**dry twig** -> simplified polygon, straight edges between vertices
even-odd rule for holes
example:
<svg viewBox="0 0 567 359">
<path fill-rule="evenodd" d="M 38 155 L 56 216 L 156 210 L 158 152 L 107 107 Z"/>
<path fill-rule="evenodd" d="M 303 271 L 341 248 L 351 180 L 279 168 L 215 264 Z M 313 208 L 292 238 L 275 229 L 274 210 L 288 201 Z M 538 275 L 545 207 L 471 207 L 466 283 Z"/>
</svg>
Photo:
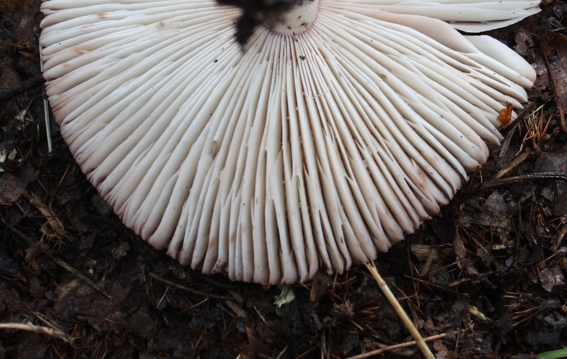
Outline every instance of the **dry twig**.
<svg viewBox="0 0 567 359">
<path fill-rule="evenodd" d="M 402 343 L 394 345 L 389 346 L 365 353 L 358 355 L 347 358 L 349 359 L 361 359 L 385 353 L 389 351 L 410 347 L 416 345 L 417 341 L 409 341 L 411 342 Z M 445 333 L 423 338 L 423 341 L 428 342 L 438 340 L 443 338 L 447 335 Z"/>
<path fill-rule="evenodd" d="M 175 283 L 160 277 L 157 275 L 153 273 L 148 273 L 149 276 L 170 286 L 187 292 L 193 294 L 211 298 L 215 299 L 226 300 L 232 300 L 232 298 L 231 297 L 219 295 L 211 294 L 193 289 L 185 286 L 181 285 Z"/>
<path fill-rule="evenodd" d="M 380 275 L 373 261 L 366 265 L 367 269 L 372 275 L 376 281 L 380 289 L 386 297 L 414 339 L 425 358 L 430 359 L 434 359 L 432 352 L 426 344 L 421 335 L 415 326 L 397 300 L 385 282 Z"/>
<path fill-rule="evenodd" d="M 47 335 L 53 337 L 58 338 L 68 343 L 70 342 L 71 338 L 65 333 L 56 328 L 49 328 L 28 323 L 0 323 L 0 329 L 9 330 L 21 330 L 33 332 Z"/>
<path fill-rule="evenodd" d="M 563 173 L 553 172 L 541 172 L 539 173 L 534 173 L 511 177 L 501 179 L 497 179 L 486 182 L 479 186 L 477 191 L 481 191 L 501 186 L 508 185 L 525 182 L 525 181 L 544 180 L 560 180 L 567 181 L 567 174 Z"/>
</svg>

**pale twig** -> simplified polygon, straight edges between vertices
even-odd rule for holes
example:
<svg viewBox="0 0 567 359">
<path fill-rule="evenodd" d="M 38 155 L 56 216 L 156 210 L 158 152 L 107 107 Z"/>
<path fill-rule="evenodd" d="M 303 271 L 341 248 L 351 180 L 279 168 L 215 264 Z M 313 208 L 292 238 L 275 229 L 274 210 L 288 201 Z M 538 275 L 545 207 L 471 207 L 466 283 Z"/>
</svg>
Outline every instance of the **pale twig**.
<svg viewBox="0 0 567 359">
<path fill-rule="evenodd" d="M 58 338 L 66 342 L 70 342 L 70 338 L 68 335 L 56 328 L 49 328 L 28 323 L 0 323 L 0 329 L 9 330 L 21 330 L 44 334 L 54 337 Z"/>
<path fill-rule="evenodd" d="M 49 104 L 44 95 L 43 97 L 44 117 L 45 121 L 46 135 L 48 149 L 48 153 L 51 153 L 53 151 L 52 142 L 51 130 L 50 119 Z M 40 70 L 43 74 L 43 62 L 40 58 Z M 39 49 L 40 53 L 42 52 L 43 48 L 40 44 Z"/>
<path fill-rule="evenodd" d="M 374 278 L 380 289 L 386 297 L 407 329 L 415 340 L 419 349 L 420 349 L 425 358 L 430 359 L 434 359 L 432 352 L 426 344 L 421 335 L 395 297 L 385 282 L 380 275 L 373 261 L 365 265 Z"/>
<path fill-rule="evenodd" d="M 416 341 L 409 341 L 411 342 L 402 343 L 385 347 L 365 353 L 347 358 L 350 359 L 362 359 L 377 355 L 382 354 L 386 352 L 409 347 L 416 345 Z M 427 342 L 438 340 L 443 338 L 447 335 L 444 333 L 424 338 L 422 339 Z"/>
</svg>

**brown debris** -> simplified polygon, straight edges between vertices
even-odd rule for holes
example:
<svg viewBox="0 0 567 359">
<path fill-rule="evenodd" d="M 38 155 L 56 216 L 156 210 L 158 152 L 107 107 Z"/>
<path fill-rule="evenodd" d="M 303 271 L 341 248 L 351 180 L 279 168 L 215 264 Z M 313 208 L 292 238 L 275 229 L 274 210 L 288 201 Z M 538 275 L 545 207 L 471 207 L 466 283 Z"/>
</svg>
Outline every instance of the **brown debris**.
<svg viewBox="0 0 567 359">
<path fill-rule="evenodd" d="M 559 118 L 561 127 L 566 135 L 567 133 L 567 120 L 564 115 L 567 111 L 567 36 L 560 33 L 551 38 L 548 43 L 543 43 L 542 48 L 548 69 L 556 100 L 559 113 Z"/>
<path fill-rule="evenodd" d="M 17 174 L 15 174 L 8 172 L 3 174 L 0 178 L 0 205 L 8 205 L 12 204 L 18 200 L 24 191 L 27 185 L 37 179 L 38 172 L 34 170 L 29 164 Z"/>
<path fill-rule="evenodd" d="M 562 290 L 565 286 L 565 281 L 564 274 L 558 266 L 553 266 L 555 267 L 545 269 L 540 272 L 538 276 L 542 286 L 547 292 L 551 292 L 555 290 Z"/>
</svg>

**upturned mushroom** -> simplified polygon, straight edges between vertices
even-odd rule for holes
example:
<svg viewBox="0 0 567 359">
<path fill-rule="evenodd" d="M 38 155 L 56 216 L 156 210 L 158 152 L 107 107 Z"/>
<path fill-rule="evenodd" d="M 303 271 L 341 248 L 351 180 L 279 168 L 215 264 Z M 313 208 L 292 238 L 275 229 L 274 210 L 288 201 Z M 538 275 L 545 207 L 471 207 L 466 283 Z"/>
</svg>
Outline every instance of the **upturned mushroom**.
<svg viewBox="0 0 567 359">
<path fill-rule="evenodd" d="M 64 139 L 84 173 L 125 224 L 156 248 L 166 248 L 170 256 L 205 273 L 226 273 L 232 280 L 275 284 L 310 280 L 319 269 L 342 273 L 354 263 L 365 263 L 415 229 L 450 200 L 467 177 L 467 171 L 477 170 L 489 155 L 486 143 L 500 143 L 498 113 L 509 104 L 520 109 L 536 76 L 531 66 L 512 50 L 489 36 L 463 36 L 456 30 L 483 31 L 512 23 L 538 11 L 539 1 L 499 0 L 422 1 L 370 0 L 305 0 L 272 17 L 254 17 L 258 24 L 242 49 L 234 37 L 241 10 L 206 0 L 48 0 L 41 4 L 45 17 L 40 41 L 47 95 Z"/>
</svg>

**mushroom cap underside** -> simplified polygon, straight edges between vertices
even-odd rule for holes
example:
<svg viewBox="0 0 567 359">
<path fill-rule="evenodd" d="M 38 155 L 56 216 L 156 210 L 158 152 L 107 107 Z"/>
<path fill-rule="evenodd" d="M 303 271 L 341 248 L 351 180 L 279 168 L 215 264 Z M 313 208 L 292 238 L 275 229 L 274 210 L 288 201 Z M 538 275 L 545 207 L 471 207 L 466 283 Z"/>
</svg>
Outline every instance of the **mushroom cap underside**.
<svg viewBox="0 0 567 359">
<path fill-rule="evenodd" d="M 234 23 L 240 11 L 208 1 L 166 0 L 155 1 L 45 0 L 41 40 L 47 94 L 62 135 L 85 174 L 126 225 L 157 248 L 167 248 L 170 256 L 205 273 L 226 272 L 232 280 L 274 284 L 310 280 L 319 269 L 342 272 L 354 263 L 364 263 L 415 229 L 450 200 L 470 171 L 479 168 L 489 155 L 485 141 L 496 145 L 500 140 L 498 114 L 508 103 L 519 109 L 536 75 L 530 65 L 504 45 L 487 36 L 464 37 L 443 21 L 418 15 L 397 14 L 401 2 L 354 1 L 321 0 L 316 19 L 305 32 L 285 37 L 258 26 L 243 52 L 234 39 Z M 486 1 L 481 4 L 525 4 L 525 15 L 535 11 L 538 2 Z M 524 16 L 517 11 L 511 16 L 479 21 L 496 23 Z"/>
</svg>

